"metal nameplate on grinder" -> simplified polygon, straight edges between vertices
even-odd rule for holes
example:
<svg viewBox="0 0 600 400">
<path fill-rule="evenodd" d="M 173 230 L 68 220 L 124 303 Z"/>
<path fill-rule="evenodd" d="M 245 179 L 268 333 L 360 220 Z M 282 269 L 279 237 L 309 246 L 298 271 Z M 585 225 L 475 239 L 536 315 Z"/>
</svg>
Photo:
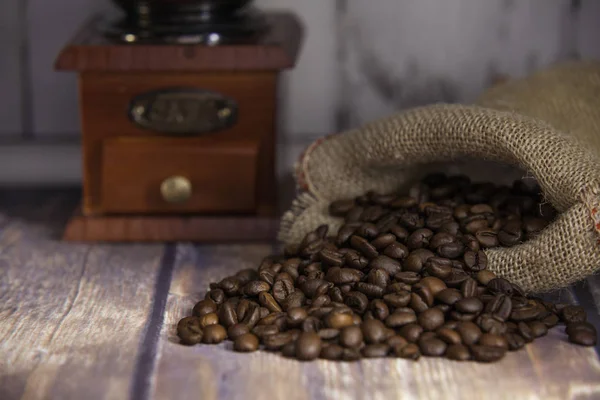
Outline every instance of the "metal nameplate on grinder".
<svg viewBox="0 0 600 400">
<path fill-rule="evenodd" d="M 231 99 L 217 93 L 201 89 L 179 88 L 173 88 L 149 92 L 136 96 L 130 104 L 129 115 L 132 121 L 141 128 L 171 135 L 183 135 L 188 136 L 212 132 L 226 129 L 234 125 L 237 119 L 237 104 Z"/>
</svg>

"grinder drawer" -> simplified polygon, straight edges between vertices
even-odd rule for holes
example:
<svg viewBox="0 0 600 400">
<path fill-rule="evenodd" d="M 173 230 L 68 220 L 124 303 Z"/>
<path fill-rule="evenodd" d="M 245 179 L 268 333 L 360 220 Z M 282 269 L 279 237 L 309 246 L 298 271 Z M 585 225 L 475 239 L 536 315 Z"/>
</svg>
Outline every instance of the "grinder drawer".
<svg viewBox="0 0 600 400">
<path fill-rule="evenodd" d="M 104 212 L 111 213 L 186 213 L 253 212 L 256 206 L 256 179 L 259 141 L 190 140 L 185 139 L 155 140 L 148 139 L 118 138 L 106 140 L 103 145 L 102 168 L 101 207 Z"/>
</svg>

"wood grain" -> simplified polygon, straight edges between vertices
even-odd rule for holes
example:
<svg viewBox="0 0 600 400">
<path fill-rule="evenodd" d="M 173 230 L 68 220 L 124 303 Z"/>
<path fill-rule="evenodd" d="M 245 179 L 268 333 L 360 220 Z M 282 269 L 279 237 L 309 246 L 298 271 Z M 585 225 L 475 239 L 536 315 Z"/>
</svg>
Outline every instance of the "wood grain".
<svg viewBox="0 0 600 400">
<path fill-rule="evenodd" d="M 97 215 L 105 212 L 102 202 L 102 180 L 118 179 L 112 171 L 110 176 L 103 177 L 103 148 L 106 140 L 119 138 L 146 139 L 148 145 L 175 147 L 183 143 L 190 147 L 205 147 L 232 143 L 232 149 L 240 142 L 254 142 L 258 147 L 256 181 L 256 207 L 253 211 L 262 216 L 274 216 L 276 208 L 275 149 L 277 138 L 275 131 L 275 119 L 277 72 L 264 72 L 241 73 L 219 72 L 197 74 L 147 73 L 110 74 L 106 73 L 84 73 L 80 80 L 83 139 L 84 188 L 83 209 L 84 215 Z M 139 94 L 169 87 L 196 88 L 213 91 L 232 99 L 238 104 L 239 112 L 237 123 L 231 128 L 215 133 L 182 139 L 169 137 L 139 128 L 130 121 L 127 112 L 131 100 Z M 135 154 L 118 161 L 122 165 L 128 163 Z M 217 171 L 212 167 L 209 171 L 218 177 Z M 140 181 L 147 178 L 143 172 L 139 177 Z"/>
<path fill-rule="evenodd" d="M 259 142 L 246 140 L 241 142 L 223 141 L 192 145 L 189 140 L 182 138 L 166 145 L 160 140 L 146 139 L 130 140 L 118 139 L 105 141 L 103 148 L 102 177 L 102 209 L 108 213 L 193 213 L 198 214 L 207 213 L 214 214 L 227 212 L 252 213 L 256 206 L 256 182 L 259 146 Z M 161 185 L 165 180 L 177 176 L 185 177 L 191 183 L 191 193 L 188 200 L 178 203 L 170 203 L 164 199 L 161 193 Z"/>
<path fill-rule="evenodd" d="M 290 13 L 272 13 L 267 16 L 271 29 L 259 41 L 256 45 L 229 45 L 214 47 L 199 45 L 157 45 L 137 44 L 129 45 L 111 43 L 97 33 L 99 19 L 95 19 L 93 24 L 88 24 L 59 55 L 55 63 L 55 69 L 60 70 L 97 71 L 169 71 L 260 70 L 275 70 L 294 67 L 299 50 L 303 29 L 297 18 Z"/>
<path fill-rule="evenodd" d="M 39 207 L 25 202 L 20 209 L 7 211 L 2 209 L 3 228 L 0 234 L 0 263 L 2 270 L 0 282 L 0 398 L 8 400 L 17 399 L 127 399 L 137 361 L 139 346 L 154 299 L 153 291 L 164 246 L 95 246 L 69 244 L 51 239 L 52 227 L 47 216 L 54 216 L 64 205 L 61 199 L 46 199 L 47 203 Z"/>
<path fill-rule="evenodd" d="M 183 241 L 208 243 L 229 242 L 250 242 L 271 241 L 275 239 L 279 225 L 279 220 L 275 218 L 249 216 L 200 216 L 196 215 L 180 216 L 98 216 L 94 217 L 83 216 L 80 212 L 76 212 L 66 225 L 63 236 L 64 240 L 74 242 L 164 242 Z"/>
<path fill-rule="evenodd" d="M 594 349 L 578 347 L 567 343 L 565 335 L 560 328 L 555 329 L 547 336 L 526 347 L 523 351 L 511 353 L 500 363 L 489 365 L 423 358 L 418 362 L 391 359 L 341 363 L 322 361 L 301 363 L 263 352 L 241 355 L 232 352 L 229 345 L 185 347 L 177 344 L 174 335 L 174 326 L 181 317 L 190 314 L 193 304 L 200 298 L 210 282 L 218 280 L 242 268 L 255 267 L 260 258 L 270 253 L 269 247 L 249 247 L 233 246 L 205 247 L 180 246 L 168 300 L 155 379 L 155 398 L 173 398 L 192 399 L 198 393 L 202 393 L 204 399 L 241 398 L 303 399 L 397 398 L 402 399 L 508 399 L 521 398 L 546 400 L 551 399 L 591 399 L 600 397 L 600 363 Z M 572 295 L 563 292 L 553 295 L 567 302 Z"/>
</svg>

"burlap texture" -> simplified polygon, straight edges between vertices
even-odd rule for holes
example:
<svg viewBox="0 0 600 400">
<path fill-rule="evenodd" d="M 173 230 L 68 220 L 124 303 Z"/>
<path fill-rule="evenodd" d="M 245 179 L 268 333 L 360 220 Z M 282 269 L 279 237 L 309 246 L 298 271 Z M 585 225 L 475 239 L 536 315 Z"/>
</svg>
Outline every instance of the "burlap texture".
<svg viewBox="0 0 600 400">
<path fill-rule="evenodd" d="M 306 150 L 297 167 L 297 181 L 302 191 L 282 219 L 279 239 L 287 245 L 298 244 L 306 233 L 326 222 L 333 231 L 341 227 L 341 220 L 328 216 L 328 204 L 334 200 L 357 196 L 369 190 L 387 193 L 400 189 L 415 178 L 415 167 L 434 163 L 459 161 L 465 158 L 493 161 L 514 166 L 536 178 L 547 200 L 560 212 L 560 216 L 536 238 L 514 247 L 486 250 L 491 270 L 520 285 L 528 292 L 541 292 L 566 286 L 595 272 L 600 266 L 599 226 L 600 218 L 597 214 L 600 190 L 600 91 L 600 63 L 579 63 L 560 66 L 536 74 L 524 80 L 509 82 L 486 92 L 476 105 L 433 105 L 404 111 L 360 128 L 317 141 Z"/>
</svg>

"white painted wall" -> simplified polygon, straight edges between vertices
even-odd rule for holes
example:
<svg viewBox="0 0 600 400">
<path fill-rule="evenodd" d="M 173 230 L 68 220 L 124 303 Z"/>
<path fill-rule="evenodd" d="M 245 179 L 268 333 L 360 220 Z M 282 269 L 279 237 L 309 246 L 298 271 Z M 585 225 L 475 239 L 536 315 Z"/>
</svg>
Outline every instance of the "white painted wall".
<svg viewBox="0 0 600 400">
<path fill-rule="evenodd" d="M 298 154 L 307 143 L 316 137 L 346 127 L 358 125 L 401 108 L 438 100 L 470 101 L 489 84 L 495 74 L 519 76 L 576 52 L 587 58 L 600 56 L 600 0 L 581 0 L 581 8 L 576 14 L 571 11 L 572 0 L 305 0 L 256 0 L 256 5 L 263 9 L 282 9 L 295 11 L 305 25 L 306 35 L 298 67 L 284 74 L 280 102 L 281 120 L 280 175 L 287 178 Z M 57 52 L 92 12 L 112 8 L 108 0 L 0 0 L 0 138 L 20 137 L 26 132 L 34 134 L 39 140 L 16 146 L 0 146 L 0 183 L 37 182 L 77 182 L 80 178 L 78 144 L 55 146 L 43 145 L 47 140 L 76 140 L 80 136 L 75 74 L 53 72 L 52 67 Z M 29 62 L 22 64 L 23 56 L 28 56 Z"/>
</svg>

